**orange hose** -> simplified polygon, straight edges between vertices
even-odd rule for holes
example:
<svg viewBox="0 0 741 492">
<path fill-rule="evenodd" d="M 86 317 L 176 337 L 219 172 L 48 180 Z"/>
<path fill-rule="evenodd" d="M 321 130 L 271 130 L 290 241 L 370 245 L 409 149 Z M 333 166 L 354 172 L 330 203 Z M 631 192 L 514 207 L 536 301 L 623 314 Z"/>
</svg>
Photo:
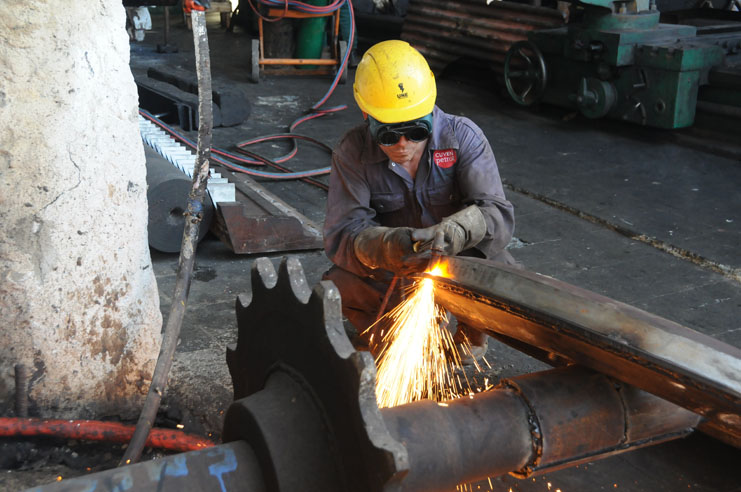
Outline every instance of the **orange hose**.
<svg viewBox="0 0 741 492">
<path fill-rule="evenodd" d="M 125 443 L 129 441 L 134 432 L 135 426 L 118 423 L 89 420 L 50 420 L 30 418 L 0 418 L 0 437 L 31 436 L 48 436 L 61 438 Z M 188 434 L 178 430 L 153 428 L 150 432 L 146 442 L 146 447 L 163 449 L 181 452 L 197 450 L 215 446 L 214 442 L 199 436 Z"/>
</svg>

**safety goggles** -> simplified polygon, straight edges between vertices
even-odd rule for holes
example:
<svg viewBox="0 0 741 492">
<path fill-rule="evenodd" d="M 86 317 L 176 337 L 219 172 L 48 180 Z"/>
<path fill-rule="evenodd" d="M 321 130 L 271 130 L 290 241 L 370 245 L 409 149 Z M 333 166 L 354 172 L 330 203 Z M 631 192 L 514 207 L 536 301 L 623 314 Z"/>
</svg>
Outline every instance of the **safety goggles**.
<svg viewBox="0 0 741 492">
<path fill-rule="evenodd" d="M 417 123 L 411 125 L 407 125 L 390 127 L 384 127 L 379 130 L 376 135 L 376 139 L 377 143 L 383 146 L 392 146 L 397 144 L 403 135 L 408 140 L 414 142 L 421 142 L 427 139 L 430 133 L 426 125 Z"/>
<path fill-rule="evenodd" d="M 427 121 L 427 117 L 418 120 L 388 125 L 379 122 L 369 117 L 370 128 L 375 140 L 379 145 L 386 146 L 392 146 L 397 144 L 403 135 L 408 140 L 414 142 L 421 142 L 427 139 L 430 134 L 431 121 Z"/>
</svg>

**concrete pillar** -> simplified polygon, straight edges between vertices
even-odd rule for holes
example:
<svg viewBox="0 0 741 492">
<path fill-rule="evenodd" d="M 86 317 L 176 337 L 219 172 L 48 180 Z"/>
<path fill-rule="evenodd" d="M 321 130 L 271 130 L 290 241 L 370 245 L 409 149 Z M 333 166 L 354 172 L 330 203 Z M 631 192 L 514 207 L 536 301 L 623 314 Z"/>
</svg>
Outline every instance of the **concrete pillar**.
<svg viewBox="0 0 741 492">
<path fill-rule="evenodd" d="M 146 393 L 159 348 L 161 320 L 158 297 L 146 239 L 147 212 L 144 155 L 137 124 L 137 92 L 129 66 L 129 48 L 124 9 L 120 0 L 61 2 L 50 0 L 30 0 L 22 2 L 2 2 L 0 17 L 0 235 L 0 406 L 12 404 L 14 363 L 27 364 L 30 375 L 30 415 L 66 418 L 111 415 L 135 416 Z"/>
</svg>

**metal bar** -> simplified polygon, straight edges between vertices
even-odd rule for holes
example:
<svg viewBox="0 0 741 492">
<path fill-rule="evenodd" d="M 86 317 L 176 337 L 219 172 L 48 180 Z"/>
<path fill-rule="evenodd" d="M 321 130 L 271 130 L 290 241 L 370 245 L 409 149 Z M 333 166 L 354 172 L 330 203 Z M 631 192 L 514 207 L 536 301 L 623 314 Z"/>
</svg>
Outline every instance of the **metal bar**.
<svg viewBox="0 0 741 492">
<path fill-rule="evenodd" d="M 236 188 L 258 207 L 273 215 L 282 215 L 293 217 L 301 223 L 308 233 L 321 239 L 322 235 L 322 226 L 300 213 L 299 211 L 259 184 L 253 179 L 246 175 L 232 172 L 221 167 L 221 173 L 226 176 L 235 183 Z"/>
<path fill-rule="evenodd" d="M 134 434 L 119 464 L 124 465 L 138 461 L 157 413 L 167 382 L 169 372 L 176 349 L 188 298 L 198 239 L 200 223 L 203 217 L 203 205 L 209 173 L 209 164 L 211 149 L 213 117 L 212 106 L 212 94 L 209 51 L 205 15 L 203 11 L 192 10 L 191 14 L 199 90 L 199 122 L 196 165 L 193 171 L 192 188 L 187 202 L 185 223 L 174 291 L 170 310 L 163 334 L 161 347 L 147 396 L 136 426 Z"/>
<path fill-rule="evenodd" d="M 19 363 L 14 366 L 15 388 L 15 400 L 14 404 L 15 414 L 16 417 L 28 417 L 28 379 L 29 379 L 27 366 L 21 363 Z"/>
<path fill-rule="evenodd" d="M 338 63 L 336 59 L 304 59 L 282 58 L 268 58 L 266 59 L 261 59 L 260 62 L 261 65 L 337 65 Z"/>
<path fill-rule="evenodd" d="M 165 46 L 169 45 L 170 29 L 170 14 L 169 7 L 165 6 L 164 9 L 164 30 L 163 41 Z"/>
<path fill-rule="evenodd" d="M 499 333 L 561 356 L 657 395 L 704 416 L 732 444 L 741 445 L 741 350 L 680 325 L 630 306 L 545 276 L 472 258 L 447 257 L 448 275 L 436 280 L 436 299 L 460 320 L 481 331 Z"/>
<path fill-rule="evenodd" d="M 305 69 L 301 69 L 294 67 L 285 67 L 281 68 L 272 66 L 265 69 L 264 73 L 267 75 L 296 75 L 300 76 L 325 75 L 333 73 L 333 69 L 329 68 Z"/>
</svg>

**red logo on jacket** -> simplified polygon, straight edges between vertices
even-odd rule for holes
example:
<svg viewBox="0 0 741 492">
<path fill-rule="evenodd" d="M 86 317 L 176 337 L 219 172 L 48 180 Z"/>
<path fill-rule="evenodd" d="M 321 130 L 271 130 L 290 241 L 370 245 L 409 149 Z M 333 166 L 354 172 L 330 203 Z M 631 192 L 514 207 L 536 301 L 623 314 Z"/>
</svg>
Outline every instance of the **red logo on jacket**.
<svg viewBox="0 0 741 492">
<path fill-rule="evenodd" d="M 457 161 L 457 153 L 455 149 L 445 149 L 441 150 L 435 150 L 432 155 L 434 163 L 439 167 L 444 169 L 452 167 Z"/>
</svg>

